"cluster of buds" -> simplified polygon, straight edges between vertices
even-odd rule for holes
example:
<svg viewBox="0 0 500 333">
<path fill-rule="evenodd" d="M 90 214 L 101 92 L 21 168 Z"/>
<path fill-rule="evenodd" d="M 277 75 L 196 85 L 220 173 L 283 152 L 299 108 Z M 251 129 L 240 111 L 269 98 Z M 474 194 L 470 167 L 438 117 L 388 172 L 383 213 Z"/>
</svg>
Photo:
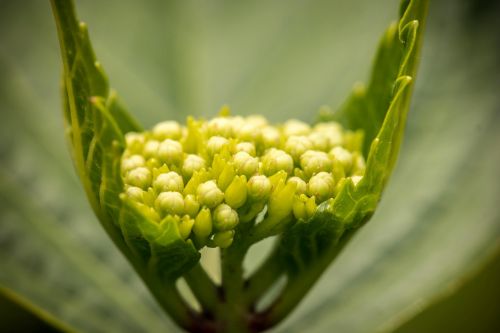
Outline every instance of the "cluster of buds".
<svg viewBox="0 0 500 333">
<path fill-rule="evenodd" d="M 336 195 L 340 180 L 350 177 L 354 183 L 359 182 L 364 172 L 364 160 L 360 152 L 362 137 L 359 133 L 345 131 L 338 123 L 330 122 L 311 126 L 298 120 L 290 120 L 281 125 L 271 126 L 263 116 L 232 117 L 225 107 L 220 116 L 208 121 L 189 118 L 185 127 L 172 120 L 157 124 L 151 131 L 126 134 L 126 148 L 122 156 L 121 167 L 125 195 L 129 197 L 146 217 L 159 223 L 165 220 L 178 224 L 179 232 L 184 239 L 191 239 L 198 247 L 207 246 L 226 248 L 231 245 L 237 226 L 241 223 L 255 222 L 260 212 L 277 219 L 291 217 L 298 221 L 307 221 L 314 213 L 318 205 Z"/>
</svg>

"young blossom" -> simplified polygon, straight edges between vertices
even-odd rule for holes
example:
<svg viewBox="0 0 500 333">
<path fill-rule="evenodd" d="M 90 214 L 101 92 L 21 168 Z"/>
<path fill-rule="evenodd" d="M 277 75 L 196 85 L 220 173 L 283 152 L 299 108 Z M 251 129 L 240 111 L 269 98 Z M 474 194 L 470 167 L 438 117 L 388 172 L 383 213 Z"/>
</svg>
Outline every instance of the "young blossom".
<svg viewBox="0 0 500 333">
<path fill-rule="evenodd" d="M 184 329 L 196 332 L 256 332 L 265 330 L 282 320 L 298 303 L 355 232 L 373 215 L 397 158 L 413 84 L 426 1 L 420 0 L 402 1 L 400 22 L 390 27 L 384 35 L 369 86 L 354 90 L 346 103 L 334 113 L 321 113 L 316 124 L 312 125 L 296 119 L 287 120 L 282 124 L 272 125 L 262 115 L 232 117 L 227 106 L 222 107 L 219 117 L 207 121 L 188 117 L 186 126 L 173 121 L 162 121 L 150 130 L 143 130 L 123 108 L 111 92 L 101 66 L 94 57 L 85 24 L 77 23 L 70 1 L 52 0 L 57 20 L 64 62 L 65 121 L 75 163 L 93 208 L 112 239 L 131 261 L 165 311 Z M 248 250 L 260 241 L 273 235 L 276 245 L 261 267 L 248 277 L 244 277 L 242 263 Z M 221 248 L 221 284 L 216 286 L 199 265 L 200 251 L 204 246 Z M 179 294 L 176 282 L 184 277 L 202 310 L 195 312 Z M 286 285 L 271 305 L 261 311 L 258 305 L 282 276 L 286 277 Z"/>
<path fill-rule="evenodd" d="M 338 146 L 332 148 L 327 130 L 335 129 L 336 133 L 344 133 L 340 125 L 332 123 L 312 127 L 298 120 L 291 120 L 282 125 L 272 126 L 262 116 L 245 118 L 229 116 L 225 107 L 225 115 L 206 121 L 188 120 L 188 126 L 184 127 L 175 122 L 163 122 L 157 125 L 149 132 L 129 133 L 121 160 L 121 172 L 124 176 L 125 194 L 147 214 L 167 220 L 176 225 L 183 240 L 192 240 L 198 246 L 230 246 L 238 232 L 240 222 L 254 221 L 260 213 L 265 215 L 261 228 L 282 228 L 289 220 L 306 221 L 312 218 L 319 204 L 337 195 L 340 181 L 352 174 L 352 183 L 357 184 L 362 180 L 364 162 L 359 152 Z M 257 133 L 234 130 L 245 124 Z M 311 138 L 315 136 L 323 138 L 324 144 L 318 146 Z M 191 142 L 193 137 L 197 137 L 198 144 Z"/>
</svg>

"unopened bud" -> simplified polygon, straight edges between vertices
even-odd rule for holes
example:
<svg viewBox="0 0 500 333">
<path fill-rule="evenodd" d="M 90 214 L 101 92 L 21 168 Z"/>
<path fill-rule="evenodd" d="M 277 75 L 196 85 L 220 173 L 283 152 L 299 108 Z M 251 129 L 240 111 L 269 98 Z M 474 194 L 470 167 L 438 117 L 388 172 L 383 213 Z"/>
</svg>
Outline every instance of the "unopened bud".
<svg viewBox="0 0 500 333">
<path fill-rule="evenodd" d="M 235 151 L 236 153 L 241 152 L 245 152 L 252 156 L 254 156 L 256 155 L 256 151 L 255 146 L 253 143 L 249 142 L 239 142 L 235 147 Z"/>
<path fill-rule="evenodd" d="M 135 154 L 128 157 L 124 157 L 122 160 L 121 164 L 121 168 L 122 172 L 126 172 L 136 168 L 145 166 L 145 160 L 143 156 Z"/>
<path fill-rule="evenodd" d="M 197 155 L 191 154 L 189 154 L 184 160 L 182 168 L 182 172 L 185 177 L 188 178 L 192 177 L 193 173 L 202 169 L 206 167 L 205 162 L 205 160 L 201 157 Z"/>
<path fill-rule="evenodd" d="M 261 136 L 261 128 L 258 126 L 250 122 L 245 122 L 237 132 L 237 135 L 241 140 L 246 141 L 256 142 Z"/>
<path fill-rule="evenodd" d="M 284 170 L 287 174 L 291 174 L 293 170 L 293 161 L 292 157 L 285 152 L 281 150 L 277 149 L 270 149 L 262 158 L 262 168 L 265 175 L 271 176 L 281 170 Z"/>
<path fill-rule="evenodd" d="M 296 219 L 306 219 L 306 215 L 305 202 L 307 201 L 307 197 L 304 195 L 298 195 L 300 196 L 295 196 L 293 203 L 292 210 L 294 215 Z"/>
<path fill-rule="evenodd" d="M 212 136 L 207 142 L 207 151 L 210 157 L 212 157 L 216 154 L 220 153 L 223 149 L 229 145 L 229 141 L 225 138 L 220 136 Z"/>
<path fill-rule="evenodd" d="M 217 136 L 228 137 L 232 136 L 233 132 L 232 123 L 230 119 L 226 117 L 217 117 L 210 120 L 207 124 L 208 134 L 211 136 Z"/>
<path fill-rule="evenodd" d="M 313 197 L 309 197 L 306 202 L 305 205 L 306 214 L 307 218 L 310 218 L 316 212 L 317 206 L 315 198 L 315 196 L 311 196 Z"/>
<path fill-rule="evenodd" d="M 145 143 L 145 138 L 143 134 L 132 132 L 130 132 L 125 134 L 125 139 L 127 150 L 135 154 L 139 154 L 142 153 L 143 147 Z"/>
<path fill-rule="evenodd" d="M 158 196 L 155 202 L 155 206 L 158 211 L 163 215 L 179 215 L 179 216 L 184 214 L 184 200 L 182 195 L 178 192 L 161 192 Z"/>
<path fill-rule="evenodd" d="M 214 211 L 214 218 L 213 220 L 214 228 L 219 231 L 224 231 L 231 230 L 235 228 L 239 222 L 239 218 L 237 212 L 230 207 L 229 205 L 225 204 L 220 204 Z"/>
<path fill-rule="evenodd" d="M 282 181 L 272 193 L 269 200 L 268 208 L 268 212 L 269 216 L 274 218 L 281 219 L 285 217 L 291 213 L 293 205 L 293 201 L 296 189 L 296 184 L 292 182 L 284 185 Z"/>
<path fill-rule="evenodd" d="M 267 120 L 264 116 L 256 114 L 257 115 L 251 115 L 246 117 L 246 122 L 251 124 L 257 127 L 263 127 L 267 125 L 268 124 Z"/>
<path fill-rule="evenodd" d="M 131 199 L 138 202 L 142 202 L 143 200 L 143 196 L 144 192 L 141 188 L 133 186 L 129 186 L 126 190 L 126 195 Z"/>
<path fill-rule="evenodd" d="M 332 148 L 329 153 L 330 156 L 340 162 L 344 170 L 345 174 L 349 174 L 351 170 L 353 162 L 353 158 L 351 153 L 347 150 L 339 146 Z"/>
<path fill-rule="evenodd" d="M 177 122 L 173 121 L 166 121 L 159 123 L 153 127 L 152 132 L 154 138 L 160 141 L 167 139 L 171 139 L 176 140 L 180 139 L 182 132 L 182 128 Z"/>
<path fill-rule="evenodd" d="M 154 189 L 158 192 L 167 192 L 171 191 L 178 192 L 182 192 L 184 188 L 183 178 L 178 174 L 176 172 L 170 171 L 171 172 L 159 174 L 153 183 Z"/>
<path fill-rule="evenodd" d="M 300 164 L 302 169 L 307 177 L 310 177 L 320 172 L 331 172 L 333 163 L 329 157 L 325 152 L 319 151 L 314 151 L 310 150 L 303 154 L 300 159 Z"/>
<path fill-rule="evenodd" d="M 328 148 L 330 149 L 336 146 L 342 145 L 343 141 L 343 137 L 342 128 L 340 124 L 333 122 L 329 122 L 327 123 L 319 123 L 314 127 L 314 131 L 322 134 L 328 141 Z"/>
<path fill-rule="evenodd" d="M 307 193 L 311 196 L 315 196 L 318 202 L 322 202 L 334 196 L 335 187 L 335 183 L 334 179 L 332 175 L 326 172 L 320 172 L 310 178 L 307 188 Z"/>
<path fill-rule="evenodd" d="M 178 226 L 180 235 L 183 240 L 187 239 L 191 233 L 192 230 L 195 223 L 195 220 L 190 217 L 191 216 L 185 215 L 180 219 Z"/>
<path fill-rule="evenodd" d="M 300 160 L 301 155 L 312 148 L 312 144 L 310 140 L 305 136 L 290 136 L 287 140 L 284 148 L 292 157 L 297 164 Z"/>
<path fill-rule="evenodd" d="M 144 167 L 140 167 L 129 171 L 126 176 L 126 184 L 138 187 L 142 189 L 147 189 L 151 184 L 152 176 L 150 170 Z"/>
<path fill-rule="evenodd" d="M 258 159 L 253 157 L 246 152 L 239 152 L 234 155 L 233 160 L 235 168 L 237 174 L 244 175 L 250 177 L 257 172 L 259 164 Z"/>
<path fill-rule="evenodd" d="M 362 176 L 365 172 L 366 167 L 364 158 L 363 157 L 360 152 L 355 152 L 352 154 L 353 160 L 351 172 L 352 175 L 360 175 Z"/>
<path fill-rule="evenodd" d="M 196 217 L 195 222 L 193 227 L 193 231 L 195 235 L 202 239 L 208 237 L 212 232 L 212 219 L 210 209 L 206 208 L 203 208 L 198 214 Z"/>
<path fill-rule="evenodd" d="M 270 180 L 265 176 L 261 175 L 257 175 L 250 178 L 247 184 L 248 194 L 253 200 L 257 201 L 261 201 L 265 200 L 269 197 L 272 187 Z"/>
<path fill-rule="evenodd" d="M 181 144 L 177 141 L 172 140 L 170 139 L 166 139 L 159 144 L 157 155 L 160 160 L 168 165 L 179 164 L 182 160 L 183 156 L 183 152 Z"/>
<path fill-rule="evenodd" d="M 279 132 L 276 128 L 269 126 L 262 128 L 261 137 L 261 139 L 263 144 L 265 148 L 277 147 L 280 145 L 281 137 L 280 133 Z"/>
<path fill-rule="evenodd" d="M 299 177 L 293 176 L 294 177 L 290 177 L 287 182 L 291 182 L 295 183 L 296 187 L 296 193 L 299 194 L 305 194 L 307 190 L 307 183 Z"/>
<path fill-rule="evenodd" d="M 222 202 L 224 198 L 224 193 L 219 189 L 214 181 L 210 180 L 203 183 L 198 186 L 197 191 L 197 198 L 200 204 L 206 206 L 210 208 L 214 208 Z"/>
<path fill-rule="evenodd" d="M 143 153 L 144 157 L 147 158 L 155 158 L 157 157 L 158 149 L 160 145 L 160 142 L 156 140 L 149 140 L 144 144 Z"/>
<path fill-rule="evenodd" d="M 225 191 L 232 181 L 236 175 L 233 164 L 231 163 L 225 163 L 225 165 L 223 169 L 218 178 L 217 183 L 218 187 L 223 191 Z"/>
<path fill-rule="evenodd" d="M 215 245 L 223 249 L 229 247 L 232 243 L 234 238 L 234 234 L 235 234 L 234 230 L 229 230 L 227 231 L 217 232 L 214 236 L 213 240 L 214 244 Z"/>
<path fill-rule="evenodd" d="M 320 151 L 328 151 L 330 144 L 328 136 L 321 132 L 315 132 L 317 131 L 310 133 L 308 137 L 310 141 L 312 144 L 312 149 Z"/>
<path fill-rule="evenodd" d="M 188 194 L 184 199 L 184 205 L 185 205 L 184 209 L 185 213 L 193 217 L 195 217 L 199 211 L 200 205 L 193 194 Z"/>
<path fill-rule="evenodd" d="M 247 184 L 245 176 L 236 176 L 228 187 L 225 191 L 225 202 L 230 206 L 235 209 L 239 208 L 245 204 L 247 197 Z"/>
<path fill-rule="evenodd" d="M 310 134 L 309 133 L 311 130 L 310 125 L 302 121 L 296 119 L 292 119 L 287 121 L 283 124 L 283 134 L 287 137 L 294 135 L 297 136 Z"/>
</svg>

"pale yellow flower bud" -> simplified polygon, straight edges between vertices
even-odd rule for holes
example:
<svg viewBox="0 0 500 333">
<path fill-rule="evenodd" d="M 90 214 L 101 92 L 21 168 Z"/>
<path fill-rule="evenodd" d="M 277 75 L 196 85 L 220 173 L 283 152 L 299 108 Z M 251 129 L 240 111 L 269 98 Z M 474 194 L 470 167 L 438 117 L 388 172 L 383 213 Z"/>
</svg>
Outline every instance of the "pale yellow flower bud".
<svg viewBox="0 0 500 333">
<path fill-rule="evenodd" d="M 128 172 L 125 179 L 126 184 L 138 187 L 142 189 L 144 189 L 148 188 L 151 184 L 152 178 L 151 171 L 148 169 L 144 167 L 139 167 Z"/>
<path fill-rule="evenodd" d="M 135 186 L 128 186 L 126 190 L 126 195 L 131 199 L 138 202 L 142 202 L 143 200 L 143 196 L 144 192 L 145 191 L 140 188 Z"/>
<path fill-rule="evenodd" d="M 261 128 L 258 126 L 254 124 L 247 122 L 245 122 L 236 132 L 237 137 L 245 141 L 255 142 L 260 138 L 261 134 Z"/>
<path fill-rule="evenodd" d="M 195 220 L 190 217 L 191 216 L 185 215 L 180 220 L 178 226 L 179 232 L 182 239 L 186 240 L 190 235 L 192 230 L 195 223 Z"/>
<path fill-rule="evenodd" d="M 217 117 L 210 120 L 207 124 L 207 128 L 209 136 L 214 136 L 231 137 L 233 134 L 233 125 L 231 119 L 227 117 Z"/>
<path fill-rule="evenodd" d="M 317 205 L 315 201 L 315 196 L 311 196 L 313 197 L 309 197 L 306 202 L 305 205 L 306 214 L 307 218 L 309 218 L 314 215 L 315 211 L 316 213 Z"/>
<path fill-rule="evenodd" d="M 245 176 L 236 176 L 228 187 L 225 191 L 225 202 L 230 206 L 235 209 L 239 208 L 245 204 L 247 197 L 247 184 Z"/>
<path fill-rule="evenodd" d="M 239 222 L 239 218 L 237 212 L 230 207 L 229 205 L 225 204 L 220 204 L 214 211 L 214 216 L 213 220 L 214 228 L 219 231 L 225 231 L 234 229 Z"/>
<path fill-rule="evenodd" d="M 122 172 L 126 172 L 136 168 L 145 166 L 145 160 L 143 156 L 135 154 L 127 157 L 122 158 L 121 167 Z"/>
<path fill-rule="evenodd" d="M 266 177 L 262 175 L 258 175 L 250 178 L 247 184 L 248 194 L 253 200 L 257 201 L 261 201 L 265 200 L 269 197 L 272 187 L 270 180 Z"/>
<path fill-rule="evenodd" d="M 305 219 L 306 217 L 305 203 L 307 199 L 308 198 L 304 195 L 296 195 L 294 198 L 292 209 L 293 214 L 296 219 Z"/>
<path fill-rule="evenodd" d="M 330 149 L 336 146 L 343 145 L 343 134 L 341 125 L 335 122 L 328 122 L 326 123 L 319 123 L 314 127 L 314 131 L 320 133 L 327 138 L 328 142 L 328 149 L 324 149 L 326 150 Z"/>
<path fill-rule="evenodd" d="M 180 139 L 182 135 L 182 128 L 177 122 L 173 121 L 166 121 L 159 123 L 153 127 L 152 132 L 154 138 L 160 141 L 167 139 L 171 139 L 176 140 Z"/>
<path fill-rule="evenodd" d="M 156 140 L 148 140 L 144 145 L 143 152 L 143 156 L 146 158 L 156 158 L 157 156 L 159 145 L 160 147 L 160 142 Z"/>
<path fill-rule="evenodd" d="M 221 152 L 223 149 L 229 145 L 229 140 L 223 137 L 219 136 L 212 136 L 207 142 L 207 151 L 210 157 L 212 157 L 216 154 Z"/>
<path fill-rule="evenodd" d="M 315 132 L 310 133 L 308 137 L 310 141 L 312 144 L 312 149 L 320 151 L 328 151 L 328 150 L 330 146 L 330 142 L 329 137 L 322 132 L 318 132 L 314 131 Z"/>
<path fill-rule="evenodd" d="M 178 192 L 161 192 L 158 196 L 155 202 L 155 208 L 159 211 L 162 216 L 167 215 L 178 215 L 180 216 L 184 214 L 184 200 L 182 195 Z"/>
<path fill-rule="evenodd" d="M 145 143 L 145 138 L 143 134 L 132 132 L 130 132 L 125 134 L 125 138 L 126 146 L 128 151 L 134 154 L 141 154 Z"/>
<path fill-rule="evenodd" d="M 300 164 L 302 169 L 307 177 L 310 177 L 320 172 L 331 172 L 333 164 L 327 153 L 320 151 L 313 151 L 311 150 L 306 152 L 301 156 L 300 160 Z"/>
<path fill-rule="evenodd" d="M 224 193 L 219 189 L 214 181 L 210 180 L 203 183 L 198 186 L 197 191 L 197 198 L 199 203 L 210 208 L 214 208 L 222 202 L 224 198 Z"/>
<path fill-rule="evenodd" d="M 299 194 L 305 194 L 307 190 L 307 183 L 302 179 L 298 177 L 294 176 L 292 177 L 290 177 L 287 182 L 290 182 L 295 183 L 296 187 L 296 193 Z"/>
<path fill-rule="evenodd" d="M 332 148 L 329 153 L 330 156 L 340 162 L 342 166 L 344 169 L 345 174 L 349 174 L 351 170 L 353 162 L 353 158 L 351 153 L 347 150 L 339 146 Z"/>
<path fill-rule="evenodd" d="M 244 175 L 250 177 L 257 172 L 259 165 L 258 159 L 253 157 L 246 152 L 237 152 L 233 157 L 233 160 L 235 168 L 237 174 Z"/>
<path fill-rule="evenodd" d="M 193 217 L 195 217 L 199 211 L 200 205 L 195 196 L 191 194 L 189 194 L 185 196 L 184 201 L 184 209 L 185 213 Z"/>
<path fill-rule="evenodd" d="M 264 116 L 260 115 L 251 115 L 246 117 L 246 122 L 258 127 L 263 127 L 269 124 L 267 120 Z"/>
<path fill-rule="evenodd" d="M 296 136 L 305 135 L 310 134 L 308 133 L 312 130 L 311 129 L 310 125 L 302 121 L 296 119 L 292 119 L 287 121 L 283 124 L 283 134 L 287 137 L 294 135 Z"/>
<path fill-rule="evenodd" d="M 239 142 L 235 147 L 235 152 L 245 152 L 252 156 L 254 156 L 256 155 L 256 151 L 255 146 L 253 143 L 249 142 Z"/>
<path fill-rule="evenodd" d="M 335 183 L 334 179 L 332 175 L 326 172 L 320 172 L 310 178 L 307 188 L 307 192 L 309 196 L 315 196 L 318 202 L 322 202 L 334 196 L 335 188 Z"/>
<path fill-rule="evenodd" d="M 184 188 L 184 183 L 182 177 L 178 174 L 176 172 L 170 171 L 171 172 L 159 174 L 155 180 L 154 179 L 153 185 L 154 189 L 158 192 L 167 192 L 171 191 L 176 192 L 182 192 Z"/>
<path fill-rule="evenodd" d="M 262 168 L 264 175 L 270 176 L 276 173 L 281 170 L 287 172 L 287 174 L 291 174 L 293 170 L 293 161 L 292 157 L 285 152 L 281 150 L 277 149 L 270 149 L 262 158 Z"/>
<path fill-rule="evenodd" d="M 182 167 L 182 172 L 184 176 L 188 178 L 192 177 L 193 173 L 202 169 L 206 167 L 205 160 L 201 157 L 197 155 L 192 154 L 188 154 L 184 160 Z"/>
<path fill-rule="evenodd" d="M 307 151 L 313 148 L 311 141 L 305 136 L 297 136 L 293 135 L 293 136 L 288 137 L 284 147 L 285 151 L 289 153 L 297 164 L 300 160 L 300 157 Z"/>
<path fill-rule="evenodd" d="M 197 214 L 193 228 L 193 230 L 194 234 L 200 238 L 205 238 L 209 236 L 212 232 L 212 228 L 213 226 L 211 214 L 210 209 L 206 208 L 204 208 Z"/>
<path fill-rule="evenodd" d="M 160 160 L 168 165 L 178 164 L 182 161 L 183 155 L 182 145 L 178 142 L 170 139 L 166 139 L 159 144 L 157 155 Z"/>
<path fill-rule="evenodd" d="M 275 147 L 279 146 L 281 141 L 281 137 L 280 133 L 276 128 L 269 126 L 262 128 L 261 139 L 263 144 L 265 148 L 268 148 Z"/>
<path fill-rule="evenodd" d="M 223 249 L 229 247 L 232 243 L 234 238 L 234 234 L 235 234 L 234 230 L 230 230 L 226 231 L 218 232 L 214 235 L 213 241 L 215 245 Z"/>
<path fill-rule="evenodd" d="M 353 158 L 353 162 L 351 172 L 352 175 L 363 175 L 365 171 L 366 168 L 365 161 L 362 155 L 358 152 L 355 152 L 352 154 Z"/>
<path fill-rule="evenodd" d="M 292 182 L 288 183 L 285 185 L 282 179 L 271 194 L 269 201 L 268 208 L 268 212 L 269 216 L 278 219 L 286 218 L 285 217 L 292 212 L 293 205 L 293 201 L 295 194 L 296 188 L 296 184 Z"/>
</svg>

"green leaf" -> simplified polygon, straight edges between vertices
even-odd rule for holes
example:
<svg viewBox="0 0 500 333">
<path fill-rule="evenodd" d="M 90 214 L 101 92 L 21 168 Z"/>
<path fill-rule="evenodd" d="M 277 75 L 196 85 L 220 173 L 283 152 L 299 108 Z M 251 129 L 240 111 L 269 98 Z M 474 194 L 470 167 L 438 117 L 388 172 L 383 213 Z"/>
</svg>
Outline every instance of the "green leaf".
<svg viewBox="0 0 500 333">
<path fill-rule="evenodd" d="M 375 60 L 372 66 L 372 71 L 370 81 L 366 88 L 361 84 L 357 84 L 350 96 L 338 112 L 331 114 L 320 114 L 320 120 L 332 119 L 338 121 L 348 128 L 353 129 L 362 129 L 364 133 L 364 154 L 367 158 L 372 142 L 379 133 L 391 103 L 399 91 L 398 79 L 405 77 L 414 78 L 418 61 L 419 51 L 422 40 L 423 29 L 428 5 L 428 1 L 410 0 L 401 1 L 401 13 L 399 22 L 391 25 L 381 39 Z M 405 113 L 401 113 L 400 123 L 405 124 Z M 402 107 L 407 109 L 409 105 L 409 100 L 403 103 Z"/>
</svg>

